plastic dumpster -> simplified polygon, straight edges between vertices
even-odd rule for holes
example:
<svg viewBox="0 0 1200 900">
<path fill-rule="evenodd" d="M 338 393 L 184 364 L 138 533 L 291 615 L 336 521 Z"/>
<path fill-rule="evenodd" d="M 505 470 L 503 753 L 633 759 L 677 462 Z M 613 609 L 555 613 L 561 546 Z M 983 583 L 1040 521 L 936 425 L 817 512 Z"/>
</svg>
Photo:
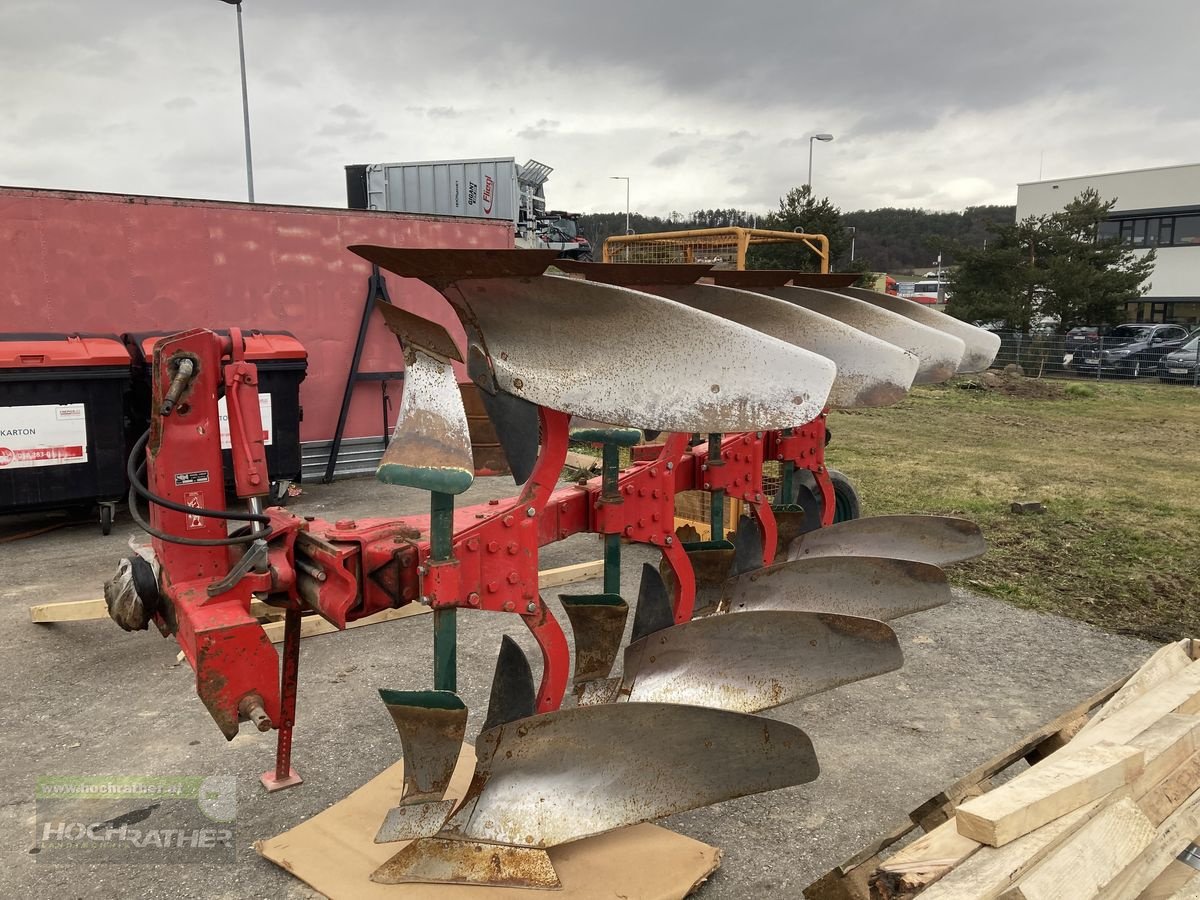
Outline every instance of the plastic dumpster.
<svg viewBox="0 0 1200 900">
<path fill-rule="evenodd" d="M 246 328 L 242 331 L 246 359 L 258 368 L 261 413 L 266 433 L 266 449 L 272 500 L 283 500 L 289 483 L 300 481 L 302 464 L 299 431 L 303 415 L 300 399 L 300 385 L 306 376 L 307 354 L 302 344 L 287 331 L 265 332 Z M 127 333 L 123 338 L 133 360 L 134 380 L 131 408 L 138 436 L 149 426 L 154 345 L 174 332 Z M 227 486 L 232 486 L 232 467 L 229 448 L 228 426 L 222 397 L 221 441 L 226 451 L 223 455 Z M 218 333 L 228 335 L 226 329 L 213 329 Z"/>
<path fill-rule="evenodd" d="M 116 503 L 126 491 L 125 403 L 131 380 L 130 354 L 114 335 L 0 333 L 0 514 L 99 504 L 102 533 L 110 533 Z"/>
</svg>

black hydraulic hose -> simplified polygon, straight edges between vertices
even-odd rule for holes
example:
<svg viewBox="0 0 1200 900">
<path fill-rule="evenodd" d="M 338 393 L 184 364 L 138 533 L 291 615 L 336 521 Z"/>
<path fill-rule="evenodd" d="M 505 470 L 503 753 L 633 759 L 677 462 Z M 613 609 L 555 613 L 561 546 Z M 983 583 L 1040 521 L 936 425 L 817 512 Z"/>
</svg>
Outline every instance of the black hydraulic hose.
<svg viewBox="0 0 1200 900">
<path fill-rule="evenodd" d="M 152 536 L 171 543 L 192 546 L 227 546 L 250 543 L 257 539 L 270 540 L 277 532 L 269 530 L 215 539 L 191 538 L 169 534 L 154 527 L 142 517 L 137 508 L 137 499 L 139 495 L 146 501 L 180 513 L 208 518 L 265 524 L 270 525 L 270 518 L 264 515 L 186 506 L 172 501 L 151 492 L 142 480 L 146 466 L 143 456 L 151 432 L 147 429 L 135 444 L 127 461 L 126 473 L 130 484 L 128 503 L 130 515 L 140 528 Z"/>
</svg>

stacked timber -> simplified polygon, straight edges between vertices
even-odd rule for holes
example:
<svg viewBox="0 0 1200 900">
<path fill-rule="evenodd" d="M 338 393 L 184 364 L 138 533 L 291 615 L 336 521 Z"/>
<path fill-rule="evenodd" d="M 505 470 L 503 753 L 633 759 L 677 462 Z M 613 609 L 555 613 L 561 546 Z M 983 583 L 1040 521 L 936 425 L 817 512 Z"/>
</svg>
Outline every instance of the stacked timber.
<svg viewBox="0 0 1200 900">
<path fill-rule="evenodd" d="M 1006 782 L 960 802 L 947 819 L 881 863 L 866 880 L 872 900 L 974 900 L 979 897 L 1012 900 L 1068 900 L 1088 898 L 1200 898 L 1200 870 L 1189 864 L 1191 843 L 1200 836 L 1200 666 L 1191 639 L 1161 647 L 1088 721 L 1056 746 L 1041 745 L 1040 760 Z"/>
</svg>

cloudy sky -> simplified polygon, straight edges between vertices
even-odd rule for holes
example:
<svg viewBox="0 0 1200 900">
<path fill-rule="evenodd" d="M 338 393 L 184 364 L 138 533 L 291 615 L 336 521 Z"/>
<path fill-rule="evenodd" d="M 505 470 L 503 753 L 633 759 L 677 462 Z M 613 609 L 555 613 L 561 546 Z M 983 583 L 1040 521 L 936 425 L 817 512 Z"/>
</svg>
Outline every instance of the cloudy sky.
<svg viewBox="0 0 1200 900">
<path fill-rule="evenodd" d="M 1200 1 L 1165 0 L 1149 5 L 1111 0 L 860 0 L 856 2 L 645 0 L 636 2 L 513 4 L 488 0 L 244 0 L 244 12 L 257 200 L 290 204 L 345 205 L 343 166 L 348 163 L 496 156 L 539 159 L 555 168 L 546 192 L 552 205 L 586 212 L 624 208 L 624 185 L 607 176 L 629 175 L 634 209 L 651 214 L 729 206 L 766 211 L 786 189 L 805 181 L 809 134 L 828 131 L 837 139 L 817 146 L 813 187 L 846 210 L 893 205 L 955 210 L 969 204 L 1014 202 L 1016 182 L 1078 174 L 1200 161 L 1200 77 L 1195 59 Z M 0 184 L 244 200 L 245 186 L 234 8 L 216 0 L 2 0 L 0 21 Z"/>
</svg>

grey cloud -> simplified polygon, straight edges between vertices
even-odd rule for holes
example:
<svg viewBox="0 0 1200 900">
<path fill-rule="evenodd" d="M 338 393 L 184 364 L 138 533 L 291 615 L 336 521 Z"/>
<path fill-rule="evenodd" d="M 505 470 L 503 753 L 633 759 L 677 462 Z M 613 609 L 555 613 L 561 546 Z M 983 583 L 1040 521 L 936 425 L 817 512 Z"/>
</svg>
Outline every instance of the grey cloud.
<svg viewBox="0 0 1200 900">
<path fill-rule="evenodd" d="M 661 152 L 650 160 L 650 165 L 656 167 L 669 167 L 677 165 L 683 162 L 690 156 L 692 151 L 688 148 L 683 146 L 678 146 L 667 149 Z"/>
<path fill-rule="evenodd" d="M 181 110 L 193 108 L 197 105 L 195 98 L 185 96 L 179 96 L 166 101 L 162 106 L 168 110 Z"/>
</svg>

